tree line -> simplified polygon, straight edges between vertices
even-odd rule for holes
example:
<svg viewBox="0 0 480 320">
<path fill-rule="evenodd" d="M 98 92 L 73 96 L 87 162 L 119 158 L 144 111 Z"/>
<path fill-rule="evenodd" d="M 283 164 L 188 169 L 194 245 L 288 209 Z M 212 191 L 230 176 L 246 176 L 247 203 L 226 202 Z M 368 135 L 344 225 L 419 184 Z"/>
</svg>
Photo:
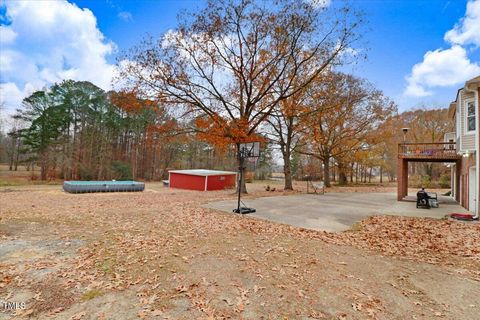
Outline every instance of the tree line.
<svg viewBox="0 0 480 320">
<path fill-rule="evenodd" d="M 250 1 L 220 0 L 209 1 L 203 9 L 181 15 L 176 28 L 167 32 L 158 39 L 147 38 L 118 59 L 119 74 L 115 81 L 118 91 L 106 92 L 87 82 L 65 81 L 43 91 L 36 92 L 24 100 L 23 107 L 14 117 L 18 124 L 10 133 L 9 163 L 38 163 L 41 168 L 41 179 L 47 179 L 50 172 L 60 172 L 63 179 L 105 179 L 115 177 L 130 178 L 163 179 L 167 169 L 172 166 L 197 167 L 200 156 L 212 160 L 200 164 L 205 167 L 236 169 L 239 145 L 244 142 L 261 141 L 264 150 L 260 165 L 264 168 L 273 165 L 272 154 L 278 152 L 284 161 L 285 189 L 293 189 L 292 180 L 303 167 L 302 176 L 320 174 L 329 187 L 333 169 L 340 183 L 346 183 L 361 171 L 364 180 L 369 169 L 378 168 L 393 177 L 392 143 L 397 137 L 398 126 L 407 117 L 397 114 L 396 104 L 366 80 L 340 71 L 340 67 L 357 62 L 363 56 L 352 48 L 360 41 L 365 22 L 362 14 L 347 7 L 322 7 L 308 1 Z"/>
</svg>

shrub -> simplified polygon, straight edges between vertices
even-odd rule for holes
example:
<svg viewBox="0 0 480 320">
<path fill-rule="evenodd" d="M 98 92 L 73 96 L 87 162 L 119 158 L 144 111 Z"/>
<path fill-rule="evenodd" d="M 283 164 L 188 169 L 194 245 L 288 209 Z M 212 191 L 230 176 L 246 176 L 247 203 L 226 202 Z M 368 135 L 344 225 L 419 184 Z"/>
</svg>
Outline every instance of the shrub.
<svg viewBox="0 0 480 320">
<path fill-rule="evenodd" d="M 422 183 L 422 187 L 427 188 L 433 187 L 432 180 L 431 182 L 431 177 L 429 176 L 422 176 L 422 180 L 421 178 Z"/>
<path fill-rule="evenodd" d="M 112 170 L 114 174 L 116 180 L 131 180 L 133 179 L 132 170 L 131 166 L 127 164 L 120 161 L 114 161 L 112 164 Z"/>
<path fill-rule="evenodd" d="M 450 174 L 442 174 L 439 179 L 439 184 L 441 188 L 450 188 L 451 185 Z"/>
<path fill-rule="evenodd" d="M 94 180 L 96 176 L 96 172 L 91 168 L 87 166 L 83 165 L 81 165 L 79 169 L 79 173 L 81 180 Z"/>
<path fill-rule="evenodd" d="M 421 188 L 422 186 L 422 179 L 420 175 L 414 175 L 410 177 L 409 178 L 408 183 L 409 181 L 409 187 L 417 188 Z"/>
<path fill-rule="evenodd" d="M 433 184 L 430 177 L 425 175 L 426 176 L 418 175 L 414 175 L 410 177 L 409 178 L 409 187 L 418 188 L 422 188 L 422 187 L 426 188 L 430 188 L 434 185 Z"/>
</svg>

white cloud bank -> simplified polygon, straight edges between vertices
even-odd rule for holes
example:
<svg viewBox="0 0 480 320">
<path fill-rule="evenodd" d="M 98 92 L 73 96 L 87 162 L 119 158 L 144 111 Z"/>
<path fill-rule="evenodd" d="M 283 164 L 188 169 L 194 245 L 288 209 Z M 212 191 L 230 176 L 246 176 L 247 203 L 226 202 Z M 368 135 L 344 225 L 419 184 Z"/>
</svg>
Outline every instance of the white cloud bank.
<svg viewBox="0 0 480 320">
<path fill-rule="evenodd" d="M 479 63 L 471 61 L 467 54 L 467 50 L 463 46 L 472 45 L 477 48 L 480 47 L 480 0 L 474 0 L 467 3 L 466 15 L 455 25 L 453 29 L 446 32 L 444 39 L 452 45 L 449 49 L 438 49 L 433 51 L 429 51 L 425 54 L 422 62 L 414 65 L 411 74 L 406 78 L 407 82 L 407 86 L 404 92 L 405 95 L 415 97 L 423 97 L 432 95 L 431 89 L 437 87 L 445 87 L 458 85 L 476 76 L 480 75 L 480 67 Z"/>
<path fill-rule="evenodd" d="M 82 80 L 90 81 L 102 88 L 107 90 L 111 88 L 111 81 L 115 71 L 115 66 L 108 63 L 106 58 L 116 50 L 115 44 L 106 40 L 104 36 L 98 28 L 96 18 L 89 9 L 81 9 L 75 5 L 64 0 L 38 1 L 7 1 L 3 3 L 6 7 L 7 20 L 12 23 L 0 27 L 0 43 L 2 50 L 0 50 L 0 103 L 4 104 L 6 108 L 12 110 L 19 107 L 23 98 L 35 90 L 41 89 L 47 85 L 67 79 Z"/>
<path fill-rule="evenodd" d="M 439 49 L 427 52 L 424 56 L 423 62 L 417 64 L 413 66 L 411 75 L 407 79 L 408 85 L 405 92 L 406 95 L 418 97 L 428 96 L 433 94 L 425 88 L 452 86 L 463 82 L 480 74 L 480 66 L 476 63 L 471 62 L 468 58 L 466 50 L 462 46 L 455 45 L 450 48 L 445 50 Z"/>
<path fill-rule="evenodd" d="M 465 45 L 472 44 L 476 46 L 476 47 L 480 47 L 480 1 L 471 1 L 467 3 L 466 15 L 454 27 L 454 28 L 446 33 L 444 39 L 449 42 L 453 44 Z"/>
</svg>

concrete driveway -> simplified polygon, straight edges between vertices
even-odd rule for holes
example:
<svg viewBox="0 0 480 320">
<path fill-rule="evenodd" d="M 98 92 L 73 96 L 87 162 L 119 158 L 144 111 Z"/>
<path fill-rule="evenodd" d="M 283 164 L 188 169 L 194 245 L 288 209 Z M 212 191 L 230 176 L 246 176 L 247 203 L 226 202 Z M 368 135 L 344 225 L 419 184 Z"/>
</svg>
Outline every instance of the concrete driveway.
<svg viewBox="0 0 480 320">
<path fill-rule="evenodd" d="M 416 202 L 397 201 L 395 193 L 329 193 L 324 195 L 301 194 L 297 195 L 266 197 L 244 200 L 246 206 L 255 208 L 258 212 L 250 214 L 250 216 L 304 228 L 334 232 L 347 230 L 355 223 L 371 215 L 390 215 L 441 218 L 450 213 L 467 211 L 457 204 L 449 197 L 439 197 L 440 208 L 424 209 L 416 209 Z M 230 212 L 236 207 L 236 201 L 231 200 L 208 203 L 206 207 L 223 211 Z"/>
</svg>

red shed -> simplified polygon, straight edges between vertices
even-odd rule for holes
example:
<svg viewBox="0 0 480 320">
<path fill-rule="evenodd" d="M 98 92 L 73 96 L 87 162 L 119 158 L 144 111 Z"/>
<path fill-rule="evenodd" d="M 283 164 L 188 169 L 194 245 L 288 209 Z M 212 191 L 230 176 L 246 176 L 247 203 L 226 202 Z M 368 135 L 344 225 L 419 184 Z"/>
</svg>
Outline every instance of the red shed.
<svg viewBox="0 0 480 320">
<path fill-rule="evenodd" d="M 197 169 L 190 170 L 169 170 L 169 187 L 174 188 L 203 191 L 220 190 L 234 188 L 236 184 L 236 172 L 211 170 Z"/>
</svg>

